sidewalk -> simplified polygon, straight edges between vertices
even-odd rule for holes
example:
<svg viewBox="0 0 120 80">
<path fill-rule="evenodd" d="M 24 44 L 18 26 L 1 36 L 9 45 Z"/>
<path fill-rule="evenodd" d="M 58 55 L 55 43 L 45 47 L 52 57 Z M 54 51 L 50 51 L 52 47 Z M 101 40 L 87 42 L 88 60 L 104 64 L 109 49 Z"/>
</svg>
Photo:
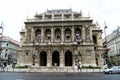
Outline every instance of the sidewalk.
<svg viewBox="0 0 120 80">
<path fill-rule="evenodd" d="M 3 70 L 7 72 L 103 72 L 103 69 L 83 69 L 80 71 L 80 70 L 66 69 L 62 70 L 54 69 L 50 70 L 44 69 L 36 69 L 38 68 L 32 69 L 27 68 L 29 69 L 11 69 L 13 68 L 9 69 L 6 68 L 6 69 Z M 2 72 L 2 69 L 0 69 L 0 72 Z"/>
</svg>

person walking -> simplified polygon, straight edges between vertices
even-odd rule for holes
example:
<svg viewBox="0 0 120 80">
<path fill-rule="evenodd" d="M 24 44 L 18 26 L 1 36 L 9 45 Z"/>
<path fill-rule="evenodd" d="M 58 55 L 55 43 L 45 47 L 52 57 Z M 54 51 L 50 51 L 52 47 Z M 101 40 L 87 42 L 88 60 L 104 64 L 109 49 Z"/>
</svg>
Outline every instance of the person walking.
<svg viewBox="0 0 120 80">
<path fill-rule="evenodd" d="M 80 60 L 79 62 L 79 66 L 78 66 L 80 70 L 81 73 L 82 70 L 82 64 Z"/>
</svg>

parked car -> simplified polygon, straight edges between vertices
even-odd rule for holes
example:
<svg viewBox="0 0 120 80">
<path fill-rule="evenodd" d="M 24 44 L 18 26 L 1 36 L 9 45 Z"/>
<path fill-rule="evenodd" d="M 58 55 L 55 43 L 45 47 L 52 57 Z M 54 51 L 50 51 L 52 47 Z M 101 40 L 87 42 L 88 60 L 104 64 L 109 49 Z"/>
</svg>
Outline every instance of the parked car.
<svg viewBox="0 0 120 80">
<path fill-rule="evenodd" d="M 105 68 L 104 73 L 110 73 L 108 74 L 115 73 L 120 73 L 120 66 L 113 66 L 112 68 L 106 69 Z"/>
</svg>

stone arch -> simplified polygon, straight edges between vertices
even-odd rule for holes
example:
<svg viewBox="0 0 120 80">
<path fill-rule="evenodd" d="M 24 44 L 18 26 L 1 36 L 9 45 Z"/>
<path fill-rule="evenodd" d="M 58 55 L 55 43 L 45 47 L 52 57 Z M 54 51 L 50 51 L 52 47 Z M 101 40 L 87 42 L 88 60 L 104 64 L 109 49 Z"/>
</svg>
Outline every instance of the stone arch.
<svg viewBox="0 0 120 80">
<path fill-rule="evenodd" d="M 80 39 L 82 35 L 81 34 L 81 29 L 77 27 L 76 29 L 75 27 L 75 39 L 79 40 Z"/>
<path fill-rule="evenodd" d="M 41 51 L 40 54 L 40 66 L 47 66 L 47 53 L 45 51 Z"/>
<path fill-rule="evenodd" d="M 41 30 L 40 29 L 36 29 L 35 34 L 35 38 L 38 43 L 41 39 Z"/>
<path fill-rule="evenodd" d="M 72 66 L 73 60 L 72 56 L 72 52 L 69 50 L 65 52 L 65 66 Z"/>
<path fill-rule="evenodd" d="M 60 64 L 60 55 L 58 51 L 54 51 L 52 54 L 52 66 L 59 66 Z"/>
<path fill-rule="evenodd" d="M 45 30 L 45 38 L 48 40 L 52 39 L 51 38 L 51 30 L 49 28 Z"/>
<path fill-rule="evenodd" d="M 61 30 L 58 28 L 56 28 L 55 31 L 55 37 L 56 39 L 60 39 L 61 37 Z"/>
<path fill-rule="evenodd" d="M 70 39 L 71 37 L 71 33 L 72 33 L 70 28 L 66 28 L 65 31 L 65 37 L 66 39 Z"/>
</svg>

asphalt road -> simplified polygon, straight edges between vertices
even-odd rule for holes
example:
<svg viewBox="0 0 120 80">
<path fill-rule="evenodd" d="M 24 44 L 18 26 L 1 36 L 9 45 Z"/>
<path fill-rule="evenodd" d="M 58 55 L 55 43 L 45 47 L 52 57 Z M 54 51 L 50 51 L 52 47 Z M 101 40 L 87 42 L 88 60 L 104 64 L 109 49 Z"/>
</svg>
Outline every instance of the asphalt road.
<svg viewBox="0 0 120 80">
<path fill-rule="evenodd" d="M 59 73 L 51 73 L 53 72 L 45 73 L 22 73 L 8 72 L 0 72 L 0 80 L 120 80 L 120 74 L 111 74 L 97 73 L 61 73 L 63 72 Z"/>
</svg>

